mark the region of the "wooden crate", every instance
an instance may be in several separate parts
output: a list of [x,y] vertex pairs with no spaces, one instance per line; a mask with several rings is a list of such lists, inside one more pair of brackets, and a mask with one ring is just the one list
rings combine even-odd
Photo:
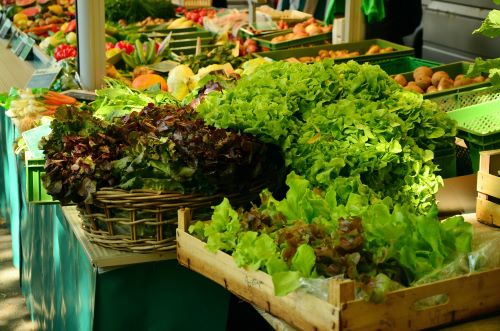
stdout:
[[[302,330],[416,330],[433,327],[467,319],[475,316],[500,310],[500,268],[392,292],[388,294],[386,302],[381,305],[355,299],[354,281],[332,280],[329,284],[328,302],[309,294],[297,291],[282,297],[275,296],[271,277],[262,271],[251,271],[237,267],[231,256],[220,251],[213,253],[205,248],[205,243],[187,233],[191,218],[190,209],[181,209],[179,213],[179,226],[177,230],[177,259],[182,265],[211,279],[244,300],[283,320],[295,328]],[[448,296],[448,300],[442,304],[424,309],[417,309],[414,304],[419,300],[443,294]]]
[[478,195],[476,203],[476,211],[477,219],[484,224],[500,226],[500,149],[495,150],[480,152],[480,160],[479,171],[477,175],[477,187]]

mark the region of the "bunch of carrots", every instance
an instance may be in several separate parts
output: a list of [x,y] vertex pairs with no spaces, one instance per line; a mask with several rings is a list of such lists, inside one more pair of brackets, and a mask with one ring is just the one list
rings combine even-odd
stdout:
[[52,91],[48,91],[47,93],[43,95],[43,102],[47,110],[40,114],[46,116],[50,116],[54,115],[56,110],[59,106],[66,105],[73,105],[78,101],[74,98],[57,92]]

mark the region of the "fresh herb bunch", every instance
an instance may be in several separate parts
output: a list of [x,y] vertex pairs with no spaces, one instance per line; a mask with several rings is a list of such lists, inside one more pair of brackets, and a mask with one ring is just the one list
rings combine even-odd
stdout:
[[269,183],[275,181],[279,171],[284,167],[281,154],[275,146],[261,143],[254,137],[207,126],[189,108],[179,109],[174,106],[155,107],[151,104],[138,113],[134,112],[122,119],[117,125],[121,128],[126,147],[123,157],[115,163],[114,167],[121,179],[120,187],[125,189],[138,188],[149,188],[159,190],[173,190],[183,192],[200,192],[211,193],[218,192],[231,193],[249,189],[257,181],[264,180]]
[[45,174],[42,179],[47,192],[64,205],[70,203],[91,202],[92,194],[100,187],[112,187],[118,183],[119,179],[112,174],[112,161],[120,157],[122,145],[119,141],[119,133],[115,127],[106,125],[101,121],[93,116],[90,111],[70,106],[62,106],[55,112],[55,119],[51,124],[52,132],[47,139],[42,140],[42,145],[45,155]]
[[234,69],[239,68],[242,64],[251,59],[252,59],[252,55],[240,56],[234,56],[233,52],[234,48],[234,44],[230,43],[226,43],[228,44],[221,45],[211,50],[204,51],[198,55],[189,55],[185,57],[180,62],[188,66],[196,73],[202,68],[215,64],[221,64],[230,63]]
[[175,9],[171,2],[172,1],[160,0],[105,0],[105,15],[107,21],[117,22],[121,19],[124,19],[130,22],[140,22],[148,17],[157,18],[171,18],[175,17]]

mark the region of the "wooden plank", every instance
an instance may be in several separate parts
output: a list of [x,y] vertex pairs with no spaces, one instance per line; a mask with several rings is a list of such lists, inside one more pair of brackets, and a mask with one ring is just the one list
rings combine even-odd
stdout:
[[[492,270],[460,277],[396,291],[389,293],[385,304],[376,304],[359,300],[346,303],[341,312],[341,330],[419,330],[466,319],[475,316],[500,310],[500,268]],[[417,310],[414,305],[418,300],[442,294],[447,295],[448,299],[446,303],[421,310]]]
[[482,151],[480,153],[480,163],[479,170],[486,173],[492,174],[497,176],[500,175],[498,172],[500,171],[500,149],[496,149],[498,150]]
[[275,296],[271,277],[260,271],[253,271],[237,267],[232,257],[220,251],[213,253],[207,250],[203,242],[186,233],[181,229],[177,229],[177,251],[178,261],[183,265],[207,277],[243,299],[261,308],[267,312],[284,320],[293,327],[303,330],[338,330],[339,309],[325,301],[308,294],[296,291],[283,297]]
[[496,198],[500,198],[500,177],[483,172],[479,170],[477,178],[477,191],[484,194],[495,197]]
[[480,197],[478,197],[477,200],[476,214],[479,221],[485,224],[490,225],[500,226],[500,205]]
[[76,237],[81,244],[90,262],[94,267],[101,268],[118,267],[128,265],[165,260],[175,259],[176,255],[175,251],[158,253],[136,253],[120,251],[106,248],[95,244],[89,241],[82,227],[82,221],[78,212],[75,206],[66,206],[62,208],[65,218]]

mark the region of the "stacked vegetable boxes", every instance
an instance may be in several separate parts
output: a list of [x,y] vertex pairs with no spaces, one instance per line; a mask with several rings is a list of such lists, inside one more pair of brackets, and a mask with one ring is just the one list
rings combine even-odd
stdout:
[[[372,39],[358,42],[330,45],[325,45],[274,51],[257,53],[258,56],[265,57],[275,60],[285,60],[291,58],[299,59],[307,57],[317,57],[321,51],[337,51],[344,50],[351,53],[355,52],[359,52],[359,56],[340,57],[334,58],[336,62],[345,62],[350,60],[354,60],[358,62],[363,62],[374,61],[393,58],[406,55],[414,55],[414,49],[409,47],[397,44],[380,39]],[[384,49],[391,48],[394,50],[390,52],[374,53],[369,51],[371,46],[378,46],[379,49]]]
[[[183,265],[209,278],[250,303],[283,320],[295,328],[303,330],[361,330],[390,329],[397,330],[429,328],[466,319],[477,315],[500,310],[500,284],[497,280],[500,275],[500,268],[391,292],[384,303],[378,304],[355,298],[354,281],[330,280],[327,302],[310,294],[296,291],[282,297],[275,296],[271,276],[259,271],[253,271],[238,267],[231,256],[221,251],[213,253],[207,250],[206,244],[186,233],[190,222],[190,211],[182,208],[179,212],[179,227],[177,231],[177,251],[178,261]],[[447,298],[446,303],[434,304],[423,308],[418,305],[425,300],[444,294]]]
[[486,224],[491,225],[500,226],[500,148],[499,150],[489,151],[480,153],[480,169],[478,175],[477,184],[478,196],[476,204],[476,213],[479,221]]
[[496,100],[480,104],[457,109],[447,114],[458,122],[459,129],[458,136],[466,141],[471,159],[473,171],[476,172],[479,170],[479,151],[492,150],[500,148],[500,100]]

